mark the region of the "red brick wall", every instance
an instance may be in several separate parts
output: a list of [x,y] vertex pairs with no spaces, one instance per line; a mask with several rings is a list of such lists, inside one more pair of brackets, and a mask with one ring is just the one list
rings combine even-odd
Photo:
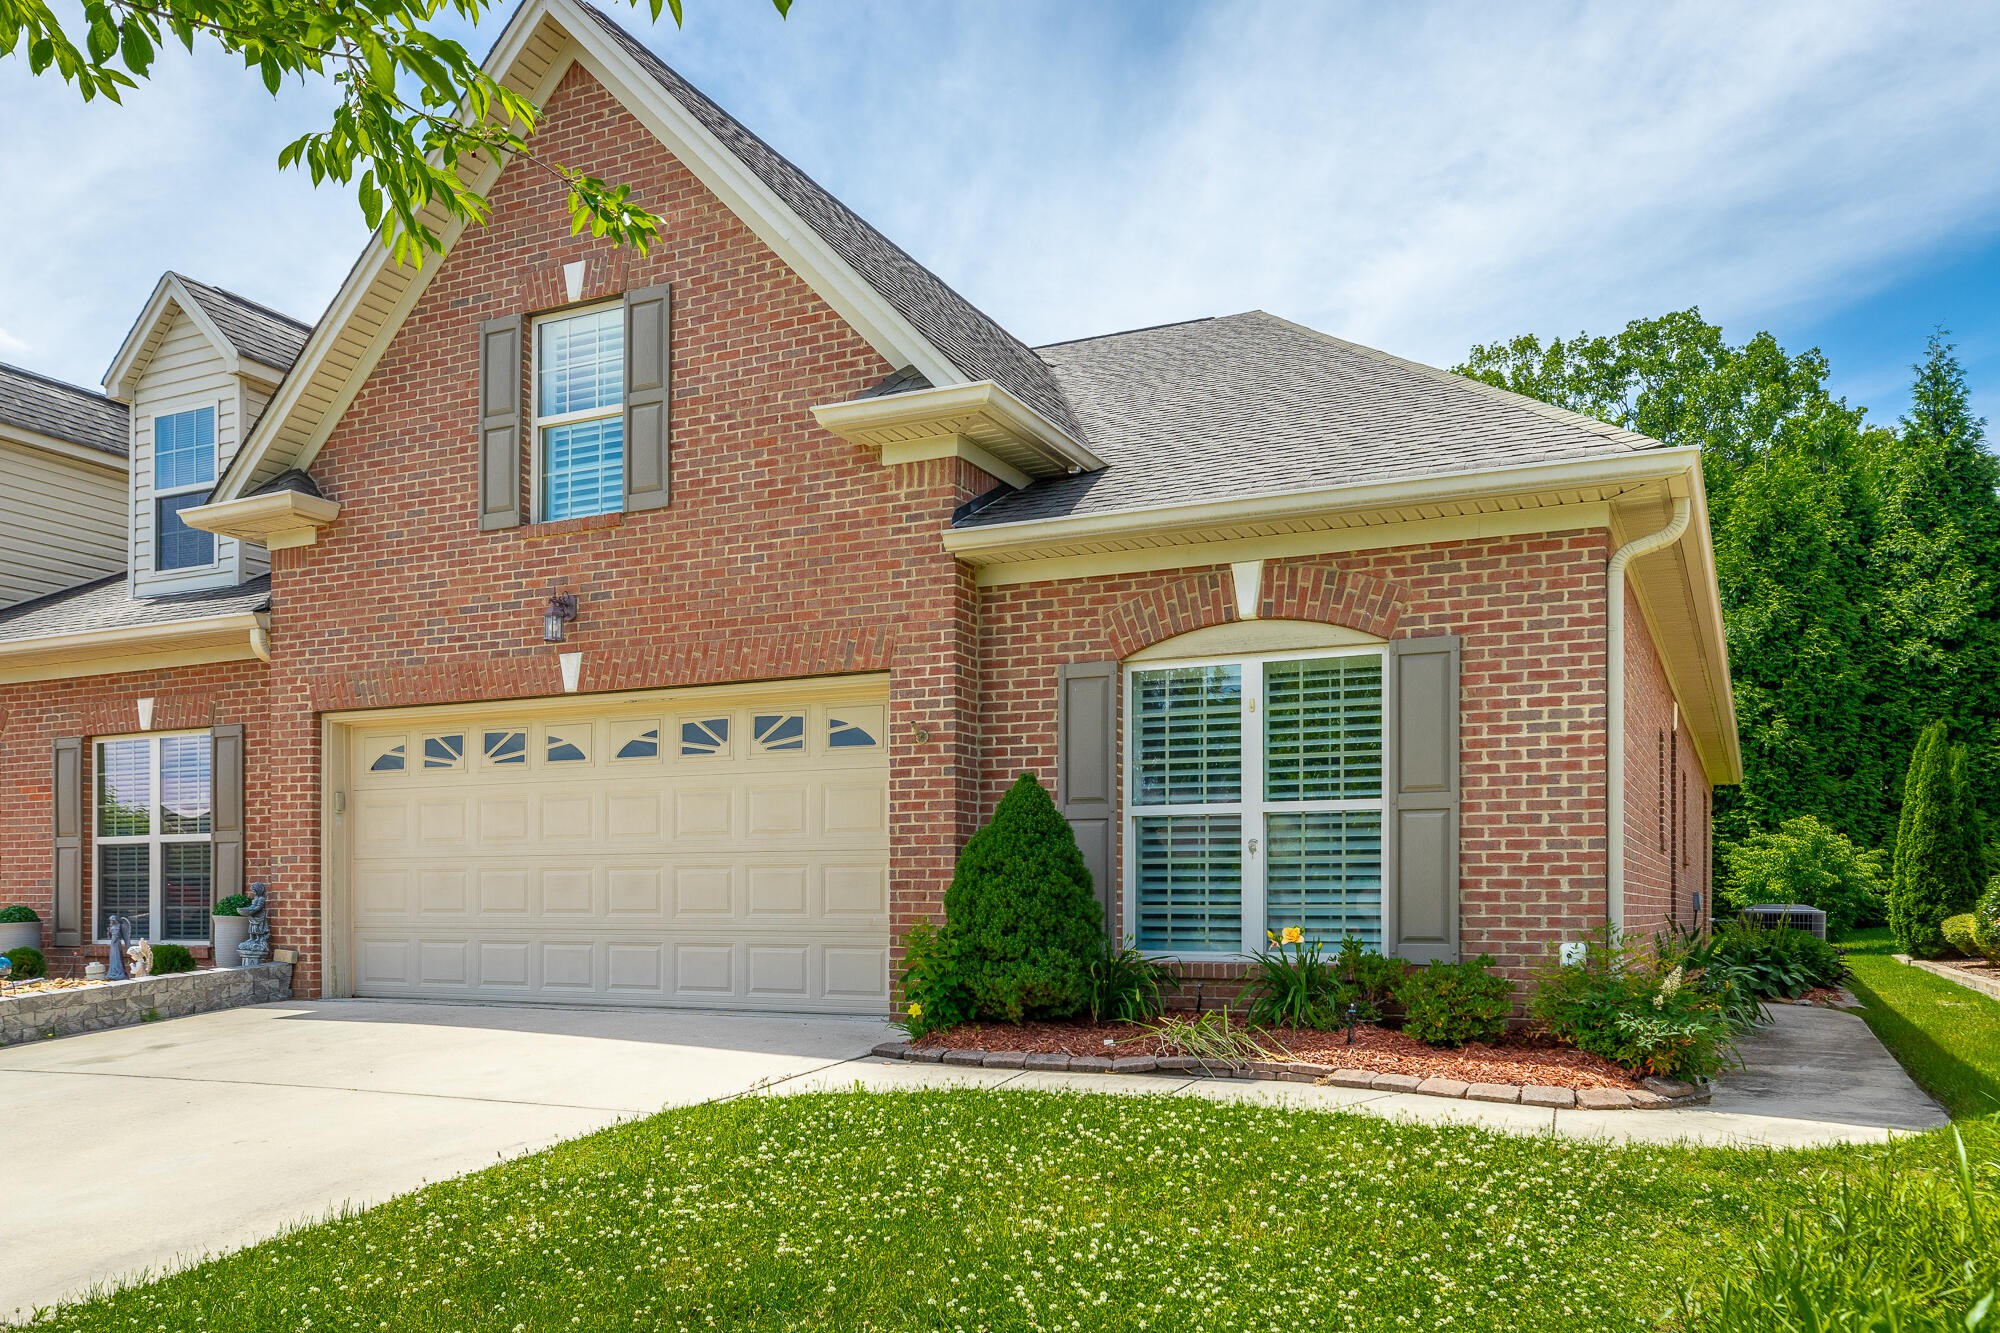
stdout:
[[[44,945],[53,973],[79,975],[87,956],[104,960],[104,947],[59,950],[52,947],[53,745],[58,738],[105,736],[139,731],[137,700],[153,698],[153,732],[200,730],[222,723],[243,723],[246,733],[246,879],[269,877],[270,813],[257,794],[267,786],[276,760],[267,710],[266,669],[261,662],[245,661],[0,686],[0,905],[22,903],[34,908],[43,920]],[[283,944],[298,933],[309,905],[300,899],[274,899],[274,932]],[[85,918],[94,921],[94,862],[86,819]],[[94,751],[86,745],[85,811],[94,806]]]
[[[537,147],[566,165],[634,184],[639,201],[665,219],[660,239],[645,257],[570,236],[562,188],[528,167],[508,170],[491,193],[491,227],[469,232],[441,268],[311,468],[344,512],[315,546],[276,554],[273,688],[283,760],[270,774],[272,874],[292,893],[314,894],[319,880],[319,711],[559,694],[558,648],[541,642],[541,609],[551,591],[576,592],[581,612],[562,651],[581,651],[583,692],[880,670],[891,673],[893,915],[905,922],[938,894],[970,819],[974,744],[974,589],[938,540],[953,507],[993,484],[969,466],[949,459],[884,469],[874,454],[820,430],[809,408],[852,396],[893,369],[581,69],[573,69],[547,104]],[[482,533],[476,517],[476,337],[482,320],[562,305],[564,262],[587,260],[586,300],[656,283],[672,283],[672,504],[654,511]],[[314,994],[320,979],[318,936],[301,938],[300,991]]]
[[[1463,948],[1468,953],[1488,953],[1517,977],[1543,961],[1559,938],[1572,938],[1602,922],[1604,899],[1604,573],[1608,534],[1596,532],[1477,540],[1266,563],[1261,613],[1267,618],[1322,619],[1388,637],[1463,635],[1461,891]],[[1033,771],[1053,786],[1055,681],[1058,664],[1121,658],[1162,638],[1235,618],[1226,566],[1205,566],[1109,578],[993,587],[982,597],[983,810],[1020,771]],[[1224,975],[1230,970],[1202,964],[1200,975]]]
[[[1701,928],[1706,922],[1711,891],[1708,840],[1710,793],[1700,769],[1690,730],[1679,720],[1668,679],[1635,593],[1626,588],[1625,716],[1625,929],[1645,937],[1664,930]],[[1699,892],[1703,909],[1697,914],[1691,897]]]

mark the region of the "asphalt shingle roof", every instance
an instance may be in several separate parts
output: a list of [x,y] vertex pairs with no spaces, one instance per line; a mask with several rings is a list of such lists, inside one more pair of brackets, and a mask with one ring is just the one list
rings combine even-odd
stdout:
[[297,359],[313,327],[237,294],[178,273],[174,274],[239,354],[276,369],[289,370]]
[[937,349],[971,380],[994,380],[1067,431],[1077,430],[1077,420],[1049,366],[1033,352],[675,72],[609,17],[587,3],[581,7],[648,70],[661,87],[675,98]]
[[128,454],[128,415],[126,406],[93,391],[58,381],[15,367],[0,363],[0,422],[121,457]]
[[0,611],[0,643],[180,622],[269,609],[271,579],[265,574],[239,585],[147,598],[130,597],[125,574],[121,572],[85,585],[49,595]]
[[1109,466],[1098,472],[1041,481],[958,520],[966,528],[1286,493],[1624,453],[1661,446],[1657,441],[1493,387],[1348,342],[1257,311],[1046,346],[1036,350],[1052,368],[1082,424],[1082,438]]

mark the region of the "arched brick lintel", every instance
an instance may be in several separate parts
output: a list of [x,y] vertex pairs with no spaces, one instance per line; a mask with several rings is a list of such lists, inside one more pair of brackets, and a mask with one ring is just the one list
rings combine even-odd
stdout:
[[[1385,639],[1392,637],[1409,599],[1407,590],[1388,580],[1341,570],[1336,564],[1310,561],[1267,561],[1260,593],[1259,613],[1263,618],[1317,621],[1357,630]],[[1114,656],[1121,660],[1174,636],[1238,620],[1229,569],[1223,568],[1192,574],[1118,603],[1104,615],[1104,634]]]

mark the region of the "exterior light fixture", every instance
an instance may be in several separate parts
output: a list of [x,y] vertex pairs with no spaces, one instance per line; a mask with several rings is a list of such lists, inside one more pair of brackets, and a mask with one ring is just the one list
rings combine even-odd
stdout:
[[566,626],[577,619],[578,603],[576,595],[572,593],[557,593],[550,596],[545,610],[544,625],[544,642],[559,643],[566,640]]

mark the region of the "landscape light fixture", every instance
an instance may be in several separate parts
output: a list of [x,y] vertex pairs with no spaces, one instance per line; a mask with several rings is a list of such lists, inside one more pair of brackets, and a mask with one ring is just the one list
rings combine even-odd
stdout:
[[578,600],[574,593],[557,593],[550,596],[546,607],[544,621],[544,641],[550,643],[565,642],[567,625],[576,620],[578,612]]

